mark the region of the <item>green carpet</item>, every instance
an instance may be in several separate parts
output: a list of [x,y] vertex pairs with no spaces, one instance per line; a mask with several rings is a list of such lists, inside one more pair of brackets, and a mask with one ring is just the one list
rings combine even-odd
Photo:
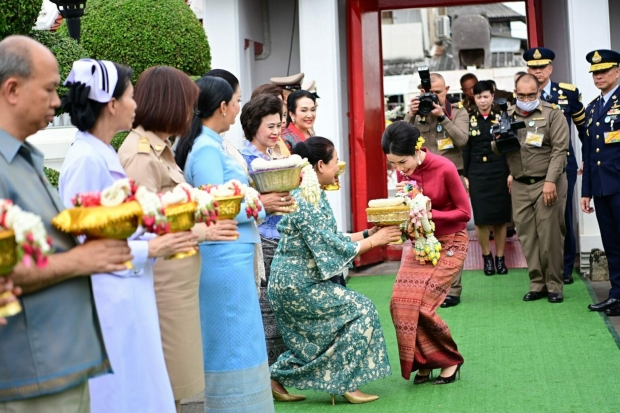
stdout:
[[521,297],[528,291],[528,279],[526,270],[510,270],[510,275],[487,277],[480,271],[466,271],[463,276],[462,302],[458,307],[438,310],[447,323],[466,361],[462,369],[462,379],[451,385],[435,386],[429,383],[415,386],[401,378],[394,330],[389,311],[389,304],[394,276],[357,277],[350,280],[349,287],[368,296],[377,306],[384,331],[393,372],[392,376],[366,385],[360,390],[381,396],[380,400],[363,405],[350,405],[339,396],[336,407],[331,406],[329,395],[312,391],[298,392],[307,395],[307,400],[296,403],[276,403],[277,413],[300,412],[333,412],[342,409],[353,412],[395,413],[399,412],[504,413],[554,413],[558,412],[593,413],[620,412],[620,352],[604,321],[599,314],[590,312],[585,308],[591,301],[587,288],[579,278],[575,276],[575,283],[564,288],[565,301],[561,304],[551,304],[546,301],[524,302]]

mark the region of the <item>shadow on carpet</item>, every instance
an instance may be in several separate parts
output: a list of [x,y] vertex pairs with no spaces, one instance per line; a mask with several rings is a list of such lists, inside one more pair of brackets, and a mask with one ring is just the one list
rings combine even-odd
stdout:
[[406,412],[501,413],[614,413],[620,411],[620,381],[616,375],[620,368],[620,352],[603,319],[596,313],[589,312],[586,307],[591,301],[586,287],[577,276],[574,284],[564,287],[565,302],[561,304],[551,304],[546,301],[524,302],[521,298],[528,290],[527,270],[511,270],[508,275],[487,277],[480,271],[464,271],[462,303],[456,307],[438,311],[447,322],[465,360],[461,380],[449,385],[435,386],[429,383],[415,386],[401,378],[395,335],[389,311],[389,302],[395,275],[351,278],[349,287],[368,296],[378,308],[394,375],[366,385],[360,390],[381,396],[378,401],[362,405],[350,405],[341,397],[337,397],[337,406],[331,406],[329,395],[311,391],[292,391],[307,395],[307,400],[295,403],[276,403],[277,413],[300,412],[333,412],[343,410],[354,412],[393,413]]

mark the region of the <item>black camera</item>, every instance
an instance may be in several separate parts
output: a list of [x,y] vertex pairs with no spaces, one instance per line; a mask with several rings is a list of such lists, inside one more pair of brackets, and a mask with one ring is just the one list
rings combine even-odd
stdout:
[[510,118],[507,112],[508,105],[507,100],[502,98],[503,99],[496,99],[494,103],[498,104],[502,111],[498,124],[493,124],[491,131],[494,137],[494,141],[492,141],[492,147],[494,151],[499,154],[504,154],[519,150],[521,146],[518,138],[515,132],[520,129],[525,128],[525,122],[521,121],[516,121]]
[[430,72],[428,67],[421,67],[417,69],[420,76],[422,89],[426,92],[419,96],[419,105],[418,112],[421,116],[426,117],[435,109],[434,104],[439,104],[438,96],[430,92],[431,88],[431,83]]

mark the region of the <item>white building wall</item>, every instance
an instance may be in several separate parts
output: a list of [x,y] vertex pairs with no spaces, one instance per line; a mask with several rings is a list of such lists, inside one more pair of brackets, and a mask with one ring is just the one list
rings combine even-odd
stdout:
[[[295,0],[262,0],[267,3],[269,20],[270,46],[270,55],[264,60],[256,60],[254,68],[254,78],[255,82],[254,87],[269,82],[270,77],[279,77],[301,73],[300,62],[299,33],[299,13],[295,14]],[[287,74],[287,69],[289,65],[289,54],[290,56],[290,68]],[[292,51],[291,48],[291,36],[292,38]]]
[[[341,160],[348,161],[348,137],[345,133],[344,124],[346,120],[342,118],[342,101],[347,99],[345,89],[343,93],[340,77],[341,73],[339,33],[338,0],[299,0],[299,15],[304,17],[300,22],[299,32],[300,36],[301,67],[305,75],[305,79],[314,79],[317,84],[317,92],[321,98],[317,100],[318,105],[315,129],[317,135],[325,137],[333,141],[339,156]],[[347,181],[341,183],[341,191],[328,192],[328,198],[332,207],[339,228],[345,230],[348,222],[347,199],[350,189]],[[321,22],[321,29],[317,30],[317,21]]]
[[[609,6],[614,0],[593,0],[586,2],[579,0],[555,0],[543,2],[544,28],[544,34],[545,46],[555,51],[556,57],[553,64],[554,70],[552,77],[555,81],[565,81],[575,84],[580,90],[585,105],[598,95],[599,91],[594,85],[589,70],[589,65],[585,59],[585,55],[595,48],[610,48],[611,42],[609,19]],[[578,177],[573,202],[575,214],[575,222],[579,227],[572,229],[576,232],[581,260],[580,267],[582,271],[588,271],[589,265],[589,254],[592,248],[603,248],[599,229],[595,214],[585,214],[581,211],[579,203],[581,196],[581,177]],[[573,126],[573,149],[579,164],[581,163],[581,145]],[[556,27],[566,27],[568,31],[558,31]]]

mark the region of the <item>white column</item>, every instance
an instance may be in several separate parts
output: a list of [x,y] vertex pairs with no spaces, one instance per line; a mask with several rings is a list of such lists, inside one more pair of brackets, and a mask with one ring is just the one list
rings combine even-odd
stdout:
[[[567,0],[568,20],[569,48],[572,78],[572,82],[579,86],[585,107],[594,98],[600,94],[599,90],[595,87],[589,69],[589,64],[585,59],[585,55],[596,48],[603,49],[611,48],[608,0]],[[599,229],[595,214],[585,214],[579,209],[579,240],[581,255],[588,254],[592,248],[603,248]],[[581,179],[577,181],[576,194],[580,199],[581,193]],[[582,269],[590,264],[582,258]],[[581,160],[581,152],[577,150],[576,155],[579,163]]]
[[[318,107],[315,128],[317,135],[325,137],[333,141],[340,159],[348,163],[349,159],[348,137],[345,133],[347,119],[342,116],[343,101],[347,98],[341,87],[341,57],[339,39],[339,31],[338,4],[337,0],[299,0],[299,30],[301,71],[305,73],[305,80],[315,79],[317,86],[317,92],[320,97],[317,101]],[[350,226],[350,169],[347,165],[347,171],[340,181],[342,186],[340,191],[328,192],[328,197],[340,230],[347,232]]]
[[[244,101],[248,100],[252,90],[244,90],[245,83],[245,72],[242,66],[245,59],[244,52],[244,38],[240,36],[239,17],[239,0],[204,0],[203,17],[203,23],[211,50],[211,68],[224,69],[229,71],[239,78]],[[243,135],[242,129],[238,117],[237,121],[225,135],[235,146],[240,147]]]

